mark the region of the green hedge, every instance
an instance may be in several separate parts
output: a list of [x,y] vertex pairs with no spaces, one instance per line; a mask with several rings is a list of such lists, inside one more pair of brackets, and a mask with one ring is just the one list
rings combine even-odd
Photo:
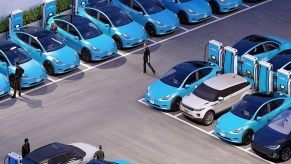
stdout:
[[[23,25],[29,24],[38,20],[42,19],[42,10],[41,6],[37,6],[37,7],[31,9],[23,12]],[[71,0],[56,0],[57,11],[58,13],[66,10],[70,9],[70,6]],[[8,29],[8,19],[5,18],[5,19],[0,20],[0,33],[6,32]]]

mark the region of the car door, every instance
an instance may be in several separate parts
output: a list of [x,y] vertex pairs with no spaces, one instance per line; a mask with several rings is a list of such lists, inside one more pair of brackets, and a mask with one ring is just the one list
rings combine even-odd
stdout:
[[258,45],[251,49],[248,53],[249,54],[254,56],[258,58],[258,61],[263,60],[267,54],[265,52],[265,48],[263,44],[259,44],[261,45]]
[[81,52],[81,36],[80,36],[78,31],[73,25],[69,24],[68,25],[67,31],[68,33],[67,38],[70,43],[71,47],[73,47],[77,52]]
[[265,48],[267,55],[268,59],[267,60],[271,59],[273,57],[277,54],[278,54],[280,45],[276,43],[270,42],[266,42],[268,43],[264,43]]
[[70,40],[67,39],[67,35],[69,35],[67,31],[68,23],[67,23],[63,21],[57,20],[54,21],[58,28],[58,33],[56,35],[62,42],[71,47]]
[[8,77],[9,75],[9,70],[8,65],[9,67],[9,62],[7,60],[5,56],[2,52],[1,50],[0,53],[0,72],[6,76]]
[[286,108],[283,104],[285,100],[283,99],[277,99],[275,100],[270,102],[271,111],[268,115],[268,121],[270,120],[277,115],[277,114],[286,109]]
[[144,17],[145,13],[144,9],[142,7],[139,3],[134,0],[132,0],[131,8],[132,8],[131,12],[129,14],[133,17],[131,18],[140,24],[143,25],[147,24],[146,23],[146,21]]
[[194,91],[194,89],[198,87],[198,84],[197,86],[196,82],[199,78],[198,73],[198,71],[194,71],[196,72],[192,72],[184,81],[184,82],[179,90],[180,90],[180,96],[183,97],[188,94]]
[[43,63],[44,59],[43,52],[43,50],[39,42],[34,38],[30,36],[29,39],[29,44],[30,46],[27,51],[31,56],[34,59],[41,63]]
[[114,32],[111,27],[112,27],[112,25],[110,21],[102,12],[98,12],[98,16],[97,18],[100,23],[99,22],[99,26],[101,30],[101,31],[108,35],[112,36],[113,31]]
[[219,92],[218,98],[223,98],[220,100],[218,99],[214,109],[216,113],[218,113],[230,108],[232,105],[232,92],[233,94],[232,89],[232,87],[229,87],[224,89]]

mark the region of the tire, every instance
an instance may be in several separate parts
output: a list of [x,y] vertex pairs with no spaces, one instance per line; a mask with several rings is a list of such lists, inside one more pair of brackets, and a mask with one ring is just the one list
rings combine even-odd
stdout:
[[155,26],[151,23],[147,23],[145,27],[145,31],[146,30],[148,35],[151,36],[155,36],[156,34],[156,30]]
[[178,16],[180,23],[184,24],[188,24],[188,18],[187,14],[183,11],[180,11],[178,14]]
[[92,59],[91,60],[91,55],[90,51],[86,48],[84,48],[81,53],[81,55],[82,59],[86,62],[90,62]]
[[113,36],[113,40],[114,40],[117,46],[117,49],[122,49],[123,47],[122,42],[119,36]]
[[242,140],[242,145],[247,145],[251,143],[253,135],[253,131],[251,130],[247,130],[244,134]]
[[210,3],[212,10],[213,13],[218,14],[220,13],[220,9],[218,3],[213,0],[213,1],[210,2]]
[[15,75],[10,75],[9,78],[10,87],[14,88],[15,86]]
[[182,99],[179,97],[175,97],[172,101],[171,105],[171,109],[169,110],[174,111],[178,111],[179,109],[180,104]]
[[47,74],[50,75],[54,75],[54,70],[53,66],[50,62],[46,61],[43,65],[45,69]]
[[208,111],[205,115],[202,121],[203,124],[207,126],[211,125],[213,123],[215,115],[213,111]]
[[291,148],[289,147],[283,147],[281,151],[280,152],[280,157],[281,161],[286,162],[284,161],[288,161],[291,156]]

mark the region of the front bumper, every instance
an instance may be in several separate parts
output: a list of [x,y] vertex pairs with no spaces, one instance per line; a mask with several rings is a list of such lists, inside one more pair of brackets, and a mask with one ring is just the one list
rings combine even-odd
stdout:
[[68,64],[64,64],[60,65],[55,64],[54,69],[55,74],[60,74],[72,71],[72,70],[77,69],[80,65],[80,61],[79,59],[77,60],[72,62]]
[[4,97],[5,95],[9,94],[10,90],[10,86],[8,85],[4,86],[6,87],[0,89],[0,97]]
[[138,46],[144,43],[147,39],[146,32],[143,36],[135,38],[130,39],[126,39],[124,37],[122,41],[123,45],[123,48],[129,48]]
[[219,125],[216,124],[215,128],[215,132],[216,136],[217,136],[222,139],[230,142],[237,143],[242,143],[242,134],[245,132],[241,131],[240,133],[236,133],[226,132],[222,130],[219,126]]
[[180,25],[179,22],[174,23],[176,24],[171,25],[159,26],[155,25],[156,29],[156,34],[159,35],[163,35],[171,33],[179,29]]
[[278,159],[279,157],[280,149],[274,150],[269,149],[261,145],[257,144],[253,142],[252,141],[251,147],[253,150],[263,155],[264,155],[269,158],[274,159]]
[[112,49],[100,52],[96,52],[92,53],[92,61],[98,61],[107,59],[112,57],[116,55],[117,55],[117,48],[115,47],[116,48],[112,48]]
[[45,71],[44,73],[38,76],[31,78],[22,78],[21,81],[21,88],[26,88],[38,85],[45,82],[47,78]]
[[200,123],[203,119],[205,114],[206,113],[199,111],[200,112],[194,111],[194,109],[182,103],[180,103],[180,110],[181,110],[183,115],[190,118],[194,120],[200,121]]
[[154,108],[158,108],[164,110],[170,110],[171,99],[163,101],[161,101],[158,99],[151,97],[145,93],[144,98],[145,98],[145,102],[150,106]]
[[220,4],[220,12],[225,13],[226,12],[230,12],[238,9],[242,7],[242,2],[238,2],[236,3],[230,3],[224,4]]
[[210,18],[211,18],[212,13],[211,10],[207,12],[202,14],[188,14],[188,22],[191,23],[195,23],[204,21]]

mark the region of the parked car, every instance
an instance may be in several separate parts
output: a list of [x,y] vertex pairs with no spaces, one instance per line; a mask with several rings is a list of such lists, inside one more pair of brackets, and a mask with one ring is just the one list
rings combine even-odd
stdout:
[[184,24],[193,23],[204,21],[208,19],[212,16],[212,11],[211,7],[208,2],[207,2],[204,0],[161,0],[164,6],[168,9],[175,13],[178,17],[180,21],[180,23]]
[[256,93],[245,97],[230,111],[219,118],[215,127],[215,134],[222,139],[230,142],[243,144],[244,145],[251,143],[253,135],[257,131],[267,124],[268,120],[285,110],[289,107],[291,107],[291,97],[279,97],[279,94],[272,94]]
[[116,44],[118,49],[134,47],[143,44],[147,40],[147,36],[146,32],[142,26],[136,22],[132,20],[128,14],[122,9],[116,5],[111,2],[109,3],[102,1],[98,3],[87,4],[78,8],[78,15],[85,17],[91,20],[94,24],[98,26],[101,31],[110,36],[114,40]]
[[286,110],[285,110],[269,121],[267,125],[266,125],[261,129],[256,132],[255,133],[252,141],[251,146],[253,150],[268,157],[268,158],[275,159],[279,159],[282,161],[288,161],[291,156],[291,108],[290,108]]
[[271,60],[267,61],[273,65],[273,70],[275,73],[278,69],[283,68],[286,66],[287,66],[287,64],[291,63],[291,49],[286,49],[288,50],[285,50],[279,53],[270,59]]
[[63,164],[67,163],[74,164],[78,164],[86,162],[88,162],[93,158],[94,154],[97,150],[97,148],[91,145],[84,143],[73,143],[68,145],[60,143],[55,142],[44,146],[37,149],[31,152],[23,158],[23,164]]
[[58,29],[58,37],[66,44],[75,50],[79,54],[80,54],[82,59],[86,62],[94,61],[98,61],[113,57],[117,54],[117,48],[115,43],[112,38],[102,32],[93,22],[86,18],[76,15],[60,15],[54,16],[49,18],[46,28],[49,29],[53,21],[57,25]]
[[213,13],[224,13],[233,11],[238,9],[241,8],[243,3],[242,0],[204,0],[206,1],[211,5]]
[[42,83],[47,79],[46,72],[43,66],[35,60],[30,57],[25,50],[18,45],[12,42],[5,40],[0,40],[0,63],[1,61],[0,68],[0,73],[4,74],[9,80],[10,84],[10,86],[14,86],[15,84],[15,70],[16,68],[15,63],[18,61],[20,65],[24,70],[24,74],[22,75],[21,82],[21,87],[24,88],[31,87]]
[[179,29],[180,25],[179,20],[175,13],[167,9],[162,5],[160,1],[154,0],[111,0],[115,3],[128,12],[129,15],[131,15],[132,19],[142,25],[150,36],[169,34]]
[[133,163],[123,160],[115,160],[111,161],[99,160],[92,160],[87,163],[88,164],[133,164]]
[[0,97],[4,97],[5,95],[9,94],[10,90],[10,86],[9,81],[7,78],[7,77],[0,73]]
[[38,27],[24,27],[20,30],[16,30],[10,33],[10,40],[18,44],[24,48],[32,58],[42,64],[46,70],[47,74],[52,75],[56,74],[60,74],[68,72],[78,68],[80,66],[80,62],[78,54],[74,50],[67,46],[55,36],[55,34],[45,29]]
[[243,97],[252,93],[251,86],[249,82],[244,78],[238,75],[230,73],[232,74],[224,74],[219,76],[213,77],[205,81],[200,85],[190,94],[184,97],[180,105],[180,109],[183,113],[184,116],[197,120],[201,122],[205,125],[209,125],[213,123],[214,118],[217,113],[221,113],[230,108],[242,99]]
[[195,61],[187,61],[189,62],[184,62],[177,65],[172,68],[159,80],[151,84],[145,92],[144,96],[146,103],[155,108],[158,108],[164,110],[179,110],[179,106],[181,101],[184,96],[192,92],[199,85],[204,81],[212,77],[216,76],[219,72],[219,67],[215,64],[211,62]]

